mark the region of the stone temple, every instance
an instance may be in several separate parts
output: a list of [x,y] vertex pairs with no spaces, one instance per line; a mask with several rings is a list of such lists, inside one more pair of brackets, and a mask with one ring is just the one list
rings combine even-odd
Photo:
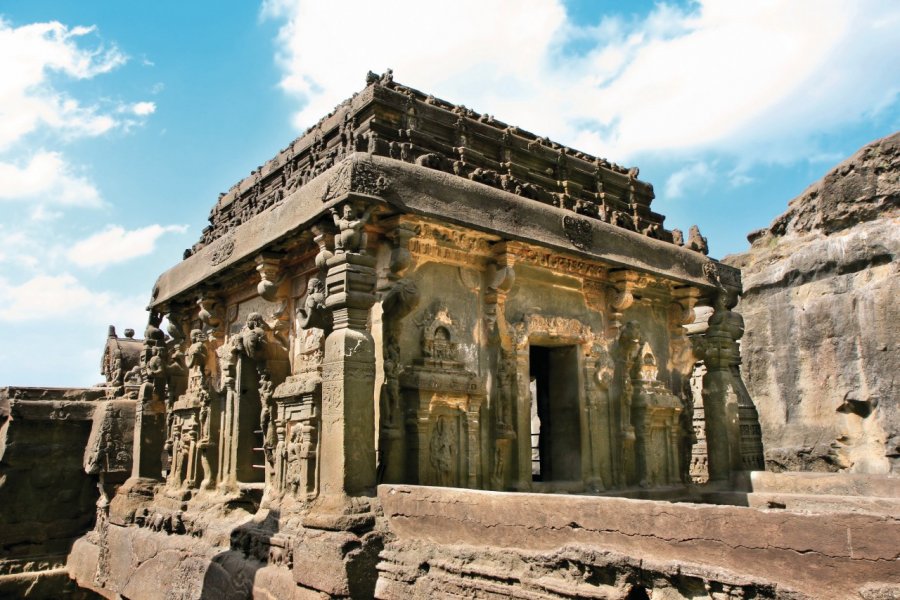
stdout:
[[[653,188],[627,169],[393,82],[390,72],[368,77],[367,86],[217,200],[199,242],[154,284],[144,338],[110,330],[101,365],[106,384],[87,390],[7,388],[0,402],[6,452],[0,483],[0,591],[31,597],[186,598],[885,598],[900,581],[895,554],[900,534],[893,500],[850,503],[853,510],[787,510],[781,492],[806,509],[815,493],[853,495],[825,481],[765,472],[758,412],[740,377],[743,318],[733,310],[742,291],[740,270],[707,257],[707,241],[694,226],[686,239],[652,210]],[[59,460],[44,469],[33,457],[45,447],[39,428],[56,432]],[[68,501],[39,492],[67,478]]]

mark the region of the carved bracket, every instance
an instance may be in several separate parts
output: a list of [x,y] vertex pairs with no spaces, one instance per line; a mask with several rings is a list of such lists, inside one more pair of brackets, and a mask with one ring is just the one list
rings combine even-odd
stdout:
[[262,253],[256,257],[256,269],[259,274],[261,279],[257,287],[258,294],[267,301],[274,301],[280,284],[284,278],[280,273],[280,269],[282,256],[268,253]]

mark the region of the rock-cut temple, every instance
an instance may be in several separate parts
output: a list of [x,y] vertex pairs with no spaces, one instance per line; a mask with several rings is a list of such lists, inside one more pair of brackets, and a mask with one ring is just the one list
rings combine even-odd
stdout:
[[[398,84],[388,74],[369,77],[365,88],[216,200],[200,240],[153,287],[144,339],[111,331],[101,364],[107,383],[83,401],[103,404],[88,418],[83,468],[99,485],[94,530],[76,540],[65,567],[82,592],[122,598],[524,597],[627,597],[706,598],[779,598],[778,589],[805,589],[811,578],[798,536],[809,525],[785,518],[776,525],[760,512],[728,505],[750,471],[763,468],[758,418],[739,372],[743,320],[733,309],[741,292],[740,271],[707,257],[706,240],[694,226],[686,237],[652,209],[653,189],[638,173]],[[753,537],[781,530],[784,556]]]

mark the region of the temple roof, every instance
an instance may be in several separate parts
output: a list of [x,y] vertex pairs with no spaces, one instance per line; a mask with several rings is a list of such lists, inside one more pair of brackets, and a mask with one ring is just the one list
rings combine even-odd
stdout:
[[394,82],[390,71],[380,76],[369,73],[366,87],[339,106],[275,156],[219,197],[209,216],[209,224],[191,251],[199,250],[248,220],[282,202],[289,195],[354,152],[365,152],[435,169],[612,224],[670,242],[673,235],[663,228],[664,216],[649,210],[654,195],[652,185],[637,179],[639,169],[622,167],[604,159],[586,154],[459,105],[455,105]]
[[173,302],[193,302],[199,292],[245,277],[265,253],[284,254],[291,247],[312,243],[311,228],[331,221],[323,216],[347,199],[379,204],[378,219],[404,214],[470,229],[500,240],[523,242],[558,254],[563,260],[610,269],[631,269],[663,277],[674,284],[713,289],[721,285],[740,287],[740,272],[705,257],[705,239],[693,230],[687,244],[663,228],[664,217],[650,210],[653,194],[652,186],[637,179],[638,170],[625,168],[547,140],[461,106],[456,106],[393,82],[390,73],[378,77],[370,73],[367,86],[218,199],[210,214],[210,224],[182,262],[159,276],[150,305],[158,310]]

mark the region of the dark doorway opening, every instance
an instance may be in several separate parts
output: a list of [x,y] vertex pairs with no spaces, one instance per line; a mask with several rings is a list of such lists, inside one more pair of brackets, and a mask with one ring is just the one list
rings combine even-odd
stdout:
[[546,347],[532,345],[530,349],[532,481],[581,481],[581,446],[579,397],[580,381],[578,375],[578,355],[576,346]]
[[237,441],[235,471],[237,483],[261,483],[265,481],[265,459],[260,419],[262,405],[259,393],[259,377],[256,369],[250,360],[244,359],[239,363],[239,398],[234,407],[237,421]]

